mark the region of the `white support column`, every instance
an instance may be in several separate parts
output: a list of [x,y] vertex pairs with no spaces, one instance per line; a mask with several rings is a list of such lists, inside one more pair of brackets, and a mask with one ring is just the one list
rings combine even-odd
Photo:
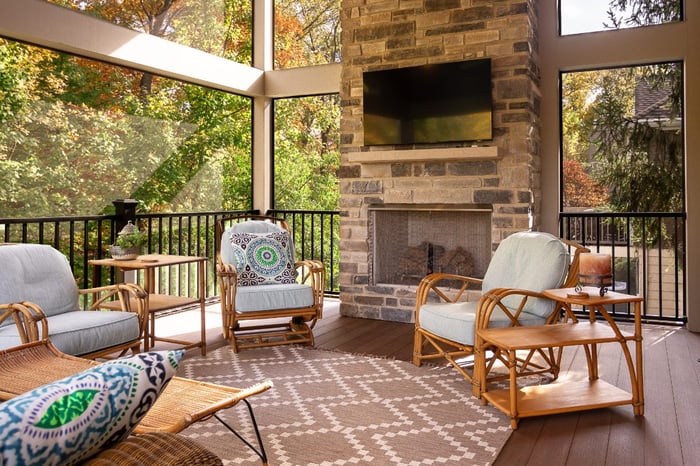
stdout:
[[[273,126],[272,121],[272,99],[263,95],[254,97],[253,104],[253,175],[252,179],[253,189],[253,208],[259,210],[264,213],[271,208],[273,203],[271,186],[273,182],[272,163],[273,146],[272,141]],[[274,0],[253,1],[253,66],[265,72],[273,69],[274,50],[273,46],[274,26]]]
[[700,40],[700,1],[687,1],[685,5],[686,11],[687,33],[684,38],[686,51],[685,60],[685,128],[684,133],[686,140],[686,205],[687,219],[686,226],[687,282],[686,286],[687,295],[688,329],[695,332],[700,332],[700,278],[700,244],[695,240],[700,229],[700,184],[696,180],[700,170],[700,160],[697,149],[700,145],[700,134],[697,130],[700,125],[700,88],[697,84],[700,79],[700,48],[697,44]]

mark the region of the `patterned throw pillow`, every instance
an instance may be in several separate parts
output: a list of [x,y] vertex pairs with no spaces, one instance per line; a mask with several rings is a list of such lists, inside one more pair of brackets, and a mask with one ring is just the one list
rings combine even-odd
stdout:
[[267,284],[284,284],[295,283],[296,273],[290,235],[287,231],[266,233],[233,233],[230,238],[231,245],[232,261],[238,275],[238,285],[245,286]]
[[0,464],[15,465],[68,465],[75,464],[92,456],[105,447],[126,438],[146,414],[174,374],[184,350],[142,353],[131,357],[109,361],[74,375],[40,387],[0,404]]

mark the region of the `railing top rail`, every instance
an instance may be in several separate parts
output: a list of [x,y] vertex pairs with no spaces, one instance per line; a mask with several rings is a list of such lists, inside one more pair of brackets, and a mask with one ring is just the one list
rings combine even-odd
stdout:
[[592,217],[590,218],[601,217],[626,218],[632,217],[636,218],[649,217],[684,218],[688,215],[684,212],[636,212],[630,213],[608,212],[589,212],[560,212],[559,214],[561,218],[576,217]]
[[227,211],[204,211],[181,213],[176,213],[172,212],[168,213],[137,213],[135,218],[157,218],[180,217],[209,216],[213,216],[232,215],[250,213],[259,213],[259,210],[231,210]]
[[115,218],[115,215],[91,215],[87,216],[69,216],[47,217],[34,217],[12,218],[0,218],[0,224],[16,224],[39,223],[62,222],[88,221],[110,219]]
[[279,209],[270,209],[267,214],[282,213],[307,214],[316,214],[331,215],[338,214],[341,212],[337,210],[301,210]]

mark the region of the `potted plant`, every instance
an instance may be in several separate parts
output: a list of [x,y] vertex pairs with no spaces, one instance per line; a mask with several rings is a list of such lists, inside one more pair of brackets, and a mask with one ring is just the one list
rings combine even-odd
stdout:
[[135,228],[137,227],[129,220],[126,226],[119,232],[115,241],[115,244],[110,246],[110,255],[116,260],[132,260],[137,258],[141,252],[142,246],[147,242],[147,234]]

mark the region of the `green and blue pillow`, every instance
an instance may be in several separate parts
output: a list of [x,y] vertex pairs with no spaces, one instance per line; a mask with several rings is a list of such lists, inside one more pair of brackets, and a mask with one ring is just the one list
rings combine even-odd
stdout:
[[42,386],[0,404],[0,464],[15,465],[70,465],[78,463],[92,456],[102,449],[126,438],[143,418],[174,375],[184,350],[143,353],[126,358],[109,361],[69,377]]
[[234,232],[230,238],[232,264],[236,270],[238,277],[238,285],[243,286],[270,284],[285,284],[296,283],[296,273],[294,262],[293,246],[289,232],[284,230],[279,232],[259,233]]

